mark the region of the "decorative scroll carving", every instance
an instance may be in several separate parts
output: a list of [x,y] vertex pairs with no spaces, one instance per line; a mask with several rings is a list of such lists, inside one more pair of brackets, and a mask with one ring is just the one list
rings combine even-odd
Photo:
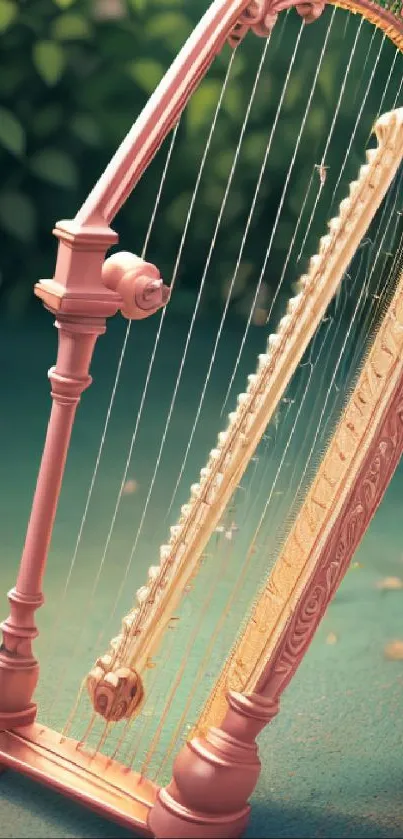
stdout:
[[[276,697],[283,691],[291,679],[310,643],[327,606],[334,595],[363,536],[380,502],[403,452],[403,381],[401,380],[387,411],[385,421],[368,453],[364,464],[344,505],[340,518],[334,527],[331,537],[321,553],[317,570],[304,593],[282,641],[276,650],[269,669],[264,672],[256,687],[256,691],[265,695],[268,691]],[[403,337],[403,320],[400,331]],[[329,564],[329,556],[334,558]],[[403,339],[400,346],[403,350]]]
[[154,314],[168,302],[170,295],[170,289],[163,282],[156,266],[129,252],[122,251],[113,255],[104,262],[102,270],[102,278],[106,287],[120,294],[123,304],[121,308],[122,315],[128,319],[137,320],[144,319]]
[[359,13],[386,33],[396,46],[403,50],[403,7],[400,0],[394,4],[393,8],[389,9],[371,0],[311,0],[311,2],[299,3],[295,0],[252,0],[240,16],[237,22],[229,34],[228,41],[232,47],[236,47],[244,38],[250,29],[257,37],[269,37],[280,13],[295,6],[296,11],[304,20],[308,24],[314,22],[322,13],[327,2],[354,13]]
[[[156,649],[191,577],[197,570],[201,555],[266,428],[268,423],[324,312],[336,292],[344,272],[390,184],[401,160],[403,144],[403,109],[381,117],[376,126],[379,148],[368,152],[368,165],[361,168],[359,180],[350,186],[350,196],[341,203],[339,216],[329,223],[329,234],[321,239],[318,255],[311,259],[308,274],[301,277],[299,294],[289,301],[287,313],[280,323],[277,333],[269,337],[267,353],[260,356],[257,372],[250,377],[247,392],[239,395],[237,410],[231,414],[228,429],[219,435],[217,446],[211,453],[207,465],[201,472],[200,483],[192,486],[190,502],[183,506],[178,524],[171,528],[171,540],[160,549],[160,565],[150,568],[148,583],[137,592],[137,604],[123,620],[121,634],[112,640],[109,652],[98,661],[106,673],[126,667],[131,679],[134,670],[140,678]],[[124,681],[119,680],[117,688],[124,690]],[[93,685],[93,670],[88,684]]]
[[301,4],[297,4],[294,0],[252,0],[243,12],[229,36],[228,40],[231,46],[235,47],[242,41],[249,30],[253,31],[258,37],[268,37],[271,33],[280,12],[295,6],[297,12],[304,19],[306,23],[310,23],[316,20],[322,13],[326,4],[326,0],[313,0],[309,2]]
[[392,476],[403,450],[403,274],[353,393],[295,523],[272,572],[256,603],[252,616],[231,655],[203,712],[199,725],[202,731],[219,723],[227,710],[226,695],[228,689],[262,694],[277,699],[298,667],[330,600],[333,596]]

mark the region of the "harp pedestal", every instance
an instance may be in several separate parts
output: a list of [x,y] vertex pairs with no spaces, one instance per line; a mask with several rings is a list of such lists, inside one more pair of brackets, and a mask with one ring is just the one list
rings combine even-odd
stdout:
[[36,294],[56,317],[56,326],[58,330],[58,349],[56,365],[48,373],[51,384],[52,407],[39,474],[16,585],[9,593],[10,615],[0,626],[3,634],[3,642],[0,648],[0,731],[33,724],[36,716],[36,706],[32,701],[39,674],[39,666],[33,654],[32,644],[38,634],[34,618],[36,610],[43,604],[42,583],[75,415],[83,391],[88,388],[92,381],[89,370],[96,341],[106,330],[106,318],[116,313],[120,300],[119,295],[101,285],[101,273],[105,252],[118,238],[108,227],[87,229],[71,222],[62,222],[54,231],[59,240],[58,260],[54,280],[42,280],[35,288]]
[[196,737],[186,744],[175,760],[172,780],[168,787],[159,791],[156,803],[150,813],[148,823],[150,830],[157,839],[232,839],[241,836],[248,821],[250,809],[248,802],[258,780],[261,767],[255,738],[278,712],[278,702],[256,694],[248,696],[230,692],[228,696],[229,708],[220,728],[210,728],[204,737]]
[[0,729],[8,729],[31,724],[36,716],[36,706],[32,701],[39,674],[39,666],[33,654],[32,645],[38,633],[34,617],[36,610],[43,604],[42,581],[75,414],[82,392],[92,383],[88,371],[97,337],[105,331],[105,318],[77,318],[59,315],[57,323],[59,338],[57,365],[48,372],[52,387],[51,392],[53,403],[37,485],[21,563],[16,585],[9,593],[10,615],[1,625],[4,640],[0,650]]

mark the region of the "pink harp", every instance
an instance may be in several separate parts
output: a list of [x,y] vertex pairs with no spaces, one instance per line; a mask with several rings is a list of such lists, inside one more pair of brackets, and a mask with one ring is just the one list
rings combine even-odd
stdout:
[[[289,0],[214,0],[175,60],[74,219],[57,223],[58,254],[54,278],[36,283],[35,293],[56,319],[58,346],[56,365],[50,369],[52,408],[25,544],[15,587],[9,592],[10,616],[2,623],[3,641],[0,653],[0,759],[2,767],[13,768],[137,832],[163,839],[174,837],[238,837],[245,830],[260,769],[256,738],[278,712],[280,696],[298,667],[393,476],[403,449],[403,289],[400,196],[403,145],[402,77],[403,21],[401,0],[387,7],[370,0],[345,0],[329,7],[323,2],[294,4]],[[323,41],[301,125],[292,140],[292,155],[273,228],[277,226],[309,114],[329,39],[351,20],[355,26],[350,48],[354,51],[362,32],[384,56],[367,65],[371,87],[377,66],[383,66],[382,99],[359,97],[339,175],[327,174],[327,155],[337,116],[346,93],[354,55],[348,58],[320,157],[315,161],[297,225],[304,234],[299,253],[305,255],[308,233],[329,182],[342,200],[327,227],[320,223],[321,241],[304,274],[294,256],[295,230],[281,277],[294,259],[298,286],[238,400],[175,524],[122,622],[121,630],[86,675],[77,702],[90,707],[90,723],[70,737],[73,714],[61,734],[37,719],[38,664],[32,645],[38,634],[34,615],[43,602],[43,579],[77,406],[91,382],[90,367],[97,338],[105,333],[107,319],[120,311],[127,320],[145,320],[167,306],[171,292],[154,263],[125,251],[106,256],[119,237],[110,226],[169,134],[175,139],[178,123],[216,58],[230,45],[236,60],[247,42],[259,35],[266,46],[290,24],[297,33],[292,60],[315,26],[323,26]],[[280,545],[270,566],[267,546],[268,506],[276,495],[277,477],[268,484],[263,468],[259,480],[265,497],[258,510],[258,454],[280,420],[284,436],[270,457],[270,466],[279,475],[299,417],[299,400],[323,417],[323,406],[313,399],[319,356],[331,330],[346,381],[321,432],[322,452],[316,436],[307,442],[307,464],[295,478]],[[177,649],[176,677],[168,680],[153,711],[147,711],[153,683],[152,659],[166,654],[174,633],[167,633],[178,612],[186,623],[185,595],[195,586],[197,604],[206,616],[205,591],[214,572],[216,593],[223,573],[236,581],[217,618],[217,602],[211,613],[214,625],[204,651],[190,654],[198,640],[196,609]],[[248,474],[244,516],[253,532],[241,534],[237,558],[227,556],[235,530],[231,504]],[[362,114],[376,134],[376,145],[351,152]],[[150,767],[155,757],[165,766],[176,753],[169,785],[151,779]],[[360,316],[359,342],[350,347],[350,327],[339,345],[340,310],[356,326]],[[253,316],[268,312],[259,295],[267,262],[265,258],[240,352]],[[131,723],[145,740],[139,753],[126,758]],[[175,704],[183,673],[194,665],[194,686]],[[202,681],[216,638],[224,639],[213,670]],[[276,127],[292,69],[290,64],[271,131]],[[230,172],[231,179],[247,131],[245,121]],[[205,393],[204,387],[185,456],[187,460]],[[272,137],[271,132],[257,184],[262,185]],[[228,614],[238,616],[238,631],[224,629]],[[174,738],[163,740],[170,713]],[[226,392],[237,381],[239,354]],[[342,291],[355,270],[352,291]],[[222,543],[211,561],[213,539]],[[341,178],[350,161],[349,185]],[[247,227],[257,203],[255,191]],[[183,465],[171,499],[176,498]],[[230,293],[241,263],[238,257]],[[287,508],[279,509],[277,517],[283,521]],[[147,735],[148,715],[154,719]]]

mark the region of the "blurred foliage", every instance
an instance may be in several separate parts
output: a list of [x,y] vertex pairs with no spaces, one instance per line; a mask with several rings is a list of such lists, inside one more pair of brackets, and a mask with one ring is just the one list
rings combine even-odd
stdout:
[[[53,274],[55,249],[50,232],[56,220],[73,216],[205,9],[205,0],[69,0],[0,0],[0,216],[2,301],[8,312],[20,311],[31,298],[33,281]],[[258,86],[217,245],[212,282],[208,284],[207,304],[222,298],[231,275],[259,170],[300,22],[295,13],[290,14],[285,37],[280,21],[272,39],[276,55]],[[198,221],[190,225],[187,245],[181,264],[179,280],[190,288],[198,286],[256,74],[263,42],[252,36],[238,49],[198,200]],[[211,122],[221,90],[230,52],[227,45],[191,101],[180,124],[177,143],[150,246],[150,256],[169,278]],[[303,54],[304,80],[297,74],[291,78],[284,100],[280,135],[273,144],[268,172],[264,180],[239,275],[241,292],[260,268],[263,246],[274,220],[286,173],[329,18],[315,24],[317,33],[304,40]],[[305,149],[309,148],[310,158],[298,157],[298,176],[291,191],[274,249],[280,255],[290,240],[315,154],[320,154],[338,94],[341,75],[358,23],[350,20],[348,27],[338,28],[331,40],[305,130]],[[161,151],[115,223],[123,247],[140,252],[160,180],[165,157]],[[351,135],[351,110],[357,99],[357,88],[353,83],[345,94],[335,137],[336,159],[338,138]],[[382,91],[378,83],[368,100],[369,121],[361,121],[356,140],[365,143]],[[360,43],[359,64],[365,67],[371,32],[371,27]],[[392,54],[387,44],[380,65],[386,76]]]

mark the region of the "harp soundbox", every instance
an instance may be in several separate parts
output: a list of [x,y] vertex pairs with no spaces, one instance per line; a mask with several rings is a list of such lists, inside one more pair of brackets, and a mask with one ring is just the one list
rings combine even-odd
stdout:
[[[403,146],[402,80],[403,18],[400,0],[387,6],[367,0],[345,0],[331,7],[322,2],[214,0],[161,82],[75,218],[55,225],[58,253],[54,279],[38,281],[34,291],[57,320],[58,344],[57,364],[50,371],[52,409],[17,582],[9,593],[10,615],[2,624],[3,640],[0,652],[0,762],[139,832],[157,837],[236,837],[244,832],[260,767],[256,738],[278,712],[280,696],[295,672],[393,476],[403,449],[403,290],[401,189]],[[42,585],[77,405],[91,382],[89,370],[97,338],[105,332],[107,319],[120,311],[128,321],[122,361],[132,321],[160,318],[144,388],[145,396],[158,343],[175,281],[180,259],[215,128],[237,59],[257,35],[264,47],[223,193],[170,407],[136,536],[110,619],[116,634],[108,645],[104,627],[94,643],[94,656],[62,732],[47,726],[46,708],[36,716],[41,683],[33,645],[38,633],[34,615],[43,602]],[[291,54],[268,130],[264,152],[229,287],[189,437],[167,509],[169,516],[180,507],[177,519],[136,594],[129,596],[133,563],[158,470],[200,300],[237,165],[248,136],[248,118],[272,48],[274,72],[286,45]],[[232,52],[197,173],[169,286],[154,262],[125,250],[107,255],[119,238],[110,225],[167,138],[170,144],[146,241],[147,245],[180,131],[180,119],[217,57],[228,60]],[[222,333],[262,187],[270,178],[269,156],[293,135],[281,193],[276,203],[245,329],[230,375],[223,407],[231,400],[251,324],[258,310],[271,325],[285,277],[288,300],[283,315],[258,360],[186,500],[181,489]],[[338,92],[321,133],[322,149],[314,148],[307,132],[332,37],[342,59]],[[281,267],[276,273],[274,296],[266,308],[258,303],[274,241],[291,192],[298,196],[298,208]],[[142,399],[96,585],[104,568],[144,405]],[[338,167],[328,173],[328,160],[342,108],[349,119],[349,131],[337,139]],[[302,146],[311,153],[308,185],[292,188]],[[104,433],[66,586],[70,584],[105,437]],[[304,80],[305,49],[309,49],[321,42],[312,78]],[[312,236],[322,235],[305,270],[301,270]],[[288,115],[304,97],[298,128]],[[363,37],[368,57],[363,70],[357,47]],[[83,653],[79,634],[69,654],[75,660]],[[56,695],[65,689],[65,676],[54,677]],[[348,94],[359,70],[365,73],[353,96]],[[292,78],[297,80],[297,97],[287,99]],[[173,779],[166,785],[164,773],[173,762]],[[279,476],[285,474],[286,489],[278,493]],[[118,627],[116,608],[126,613]],[[165,661],[172,660],[174,669],[166,673]],[[376,142],[366,141],[372,126]]]

